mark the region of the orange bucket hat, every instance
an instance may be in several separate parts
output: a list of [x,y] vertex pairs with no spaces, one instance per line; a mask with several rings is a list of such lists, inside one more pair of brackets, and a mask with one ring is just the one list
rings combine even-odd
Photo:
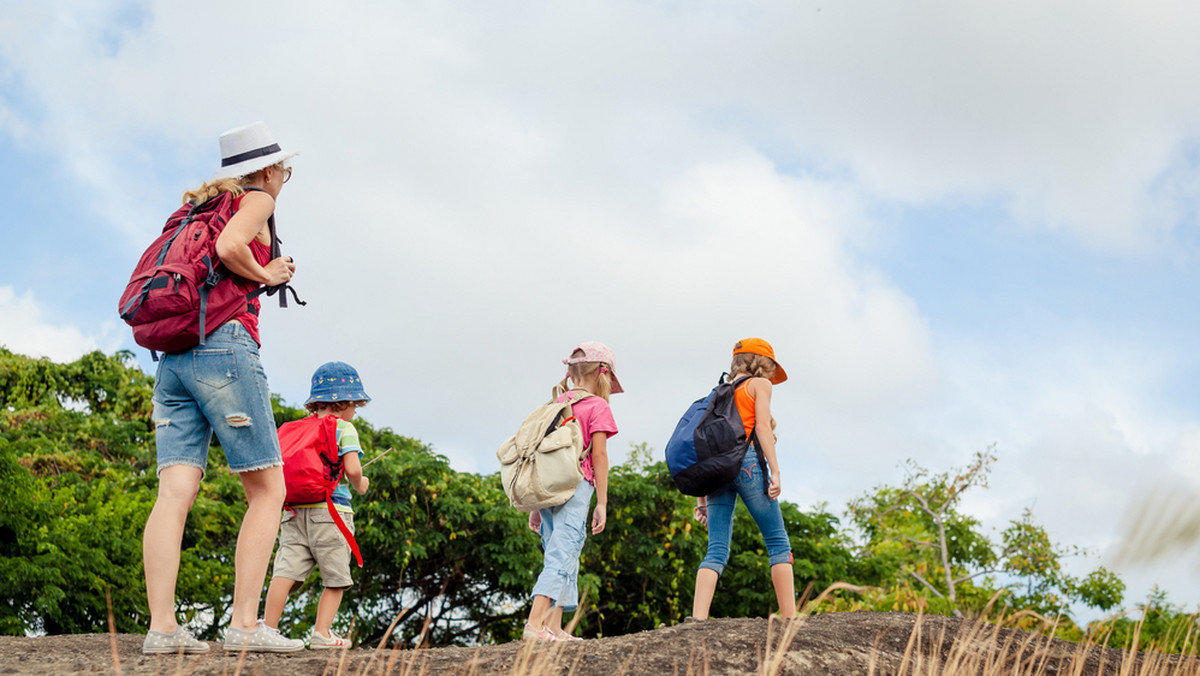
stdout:
[[763,356],[769,358],[775,362],[775,370],[773,376],[769,379],[774,384],[779,384],[787,380],[788,376],[782,365],[776,360],[773,348],[768,342],[760,338],[755,338],[746,338],[736,343],[733,350],[733,355],[742,354],[751,354]]

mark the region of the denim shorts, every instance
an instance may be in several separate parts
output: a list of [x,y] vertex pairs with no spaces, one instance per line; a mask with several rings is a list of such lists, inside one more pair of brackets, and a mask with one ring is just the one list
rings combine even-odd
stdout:
[[178,353],[161,355],[155,382],[152,418],[155,426],[158,472],[171,465],[188,465],[205,470],[211,438],[214,430],[232,472],[252,471],[282,465],[282,461],[267,382],[259,357],[258,346],[243,326],[236,322],[227,322],[206,338],[206,344]]
[[733,519],[736,501],[739,495],[759,529],[767,549],[770,565],[793,562],[791,548],[778,501],[765,495],[765,482],[755,449],[751,446],[747,451],[736,479],[707,497],[707,509],[709,541],[706,555],[699,567],[711,569],[721,574],[729,558]]
[[550,598],[553,606],[561,606],[565,612],[573,612],[578,606],[578,574],[581,552],[586,539],[587,516],[594,490],[589,482],[581,481],[572,497],[565,504],[540,510],[542,521],[540,530],[544,551],[544,566],[536,582],[531,595],[541,595]]

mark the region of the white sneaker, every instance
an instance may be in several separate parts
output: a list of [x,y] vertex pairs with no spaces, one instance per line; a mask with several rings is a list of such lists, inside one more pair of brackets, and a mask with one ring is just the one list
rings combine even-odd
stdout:
[[305,642],[300,639],[290,639],[282,636],[278,630],[265,625],[263,620],[259,618],[257,628],[253,631],[247,631],[231,627],[227,629],[223,648],[227,651],[273,652],[285,653],[299,651],[305,649]]
[[329,637],[324,636],[314,629],[311,633],[309,639],[309,647],[314,650],[319,649],[340,649],[346,647],[348,644],[346,640],[335,633],[331,631]]
[[189,654],[205,653],[209,651],[209,645],[196,639],[190,632],[181,626],[174,632],[169,634],[153,631],[148,631],[143,644],[143,654],[162,654],[183,652]]

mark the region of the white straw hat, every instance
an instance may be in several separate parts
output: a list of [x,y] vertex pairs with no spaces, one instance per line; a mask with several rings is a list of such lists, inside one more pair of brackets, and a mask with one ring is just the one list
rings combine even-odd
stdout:
[[264,168],[277,164],[299,154],[298,152],[282,150],[267,127],[265,123],[260,121],[249,125],[228,130],[220,135],[219,142],[222,160],[220,169],[214,178],[235,178],[249,175]]

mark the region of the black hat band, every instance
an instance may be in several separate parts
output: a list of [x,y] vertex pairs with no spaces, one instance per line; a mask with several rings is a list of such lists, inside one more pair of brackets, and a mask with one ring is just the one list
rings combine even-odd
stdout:
[[222,167],[226,167],[259,157],[270,155],[282,151],[278,143],[242,153],[222,159]]

